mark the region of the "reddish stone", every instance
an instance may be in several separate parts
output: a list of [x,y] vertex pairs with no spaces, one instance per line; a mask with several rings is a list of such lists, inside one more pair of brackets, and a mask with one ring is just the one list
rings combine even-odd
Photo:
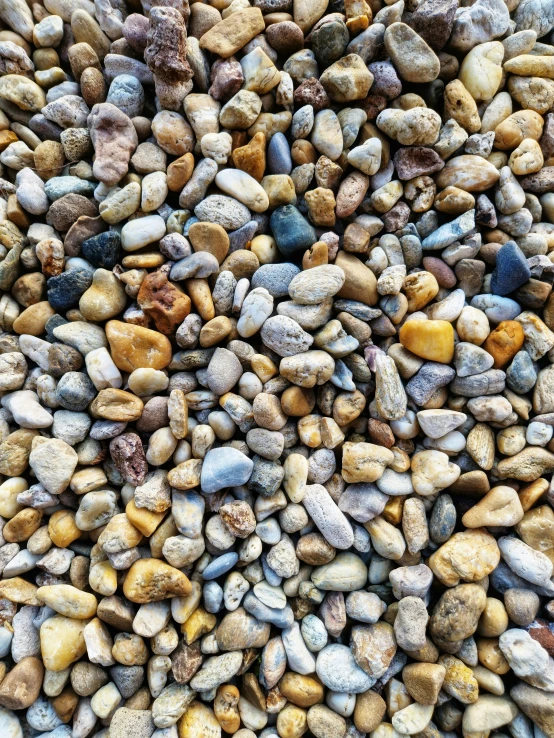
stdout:
[[451,34],[456,12],[458,8],[458,0],[424,0],[417,8],[411,16],[409,23],[414,30],[434,49],[441,49],[447,42]]
[[426,271],[430,272],[436,279],[440,287],[451,289],[451,288],[455,287],[457,280],[455,274],[446,263],[439,258],[427,256],[423,258],[423,265]]
[[390,210],[380,216],[384,225],[384,231],[387,233],[392,233],[403,228],[408,223],[411,213],[409,206],[405,202],[400,201],[393,206]]
[[395,437],[390,427],[387,423],[371,418],[368,421],[368,429],[372,442],[378,445],[381,445],[390,448],[395,445]]
[[312,105],[315,113],[329,107],[330,103],[329,98],[323,87],[316,78],[310,78],[300,84],[294,92],[294,102],[297,108],[307,105]]
[[361,108],[366,112],[368,121],[375,120],[380,113],[386,108],[387,102],[386,98],[380,95],[370,94],[367,97],[357,103],[356,106]]
[[213,64],[210,75],[211,83],[208,93],[216,100],[221,102],[228,100],[239,91],[244,81],[244,77],[241,65],[234,56],[226,59],[219,59]]
[[122,434],[111,440],[109,447],[111,457],[117,469],[125,481],[130,484],[137,486],[143,483],[148,471],[148,467],[140,437],[135,433],[130,432]]
[[554,623],[550,623],[542,619],[537,619],[526,628],[526,629],[533,640],[537,641],[548,652],[550,656],[554,656]]
[[200,641],[198,640],[189,646],[183,641],[171,655],[172,668],[172,672],[176,682],[182,684],[188,683],[201,666],[203,660],[203,656],[200,647]]
[[287,57],[300,50],[304,47],[304,36],[302,31],[298,25],[291,21],[284,21],[282,22],[273,24],[267,27],[265,34],[270,45],[279,53]]
[[167,83],[185,82],[193,77],[193,72],[186,58],[186,40],[187,36],[185,23],[182,15],[177,9],[170,7],[153,7],[150,12],[150,27],[147,38],[148,44],[144,53],[145,60],[152,72]]
[[442,158],[433,149],[419,146],[402,148],[397,151],[394,156],[393,161],[400,180],[409,180],[416,177],[424,175],[429,175],[442,169],[445,164]]
[[191,306],[191,299],[168,280],[167,269],[163,267],[155,272],[148,274],[143,281],[137,297],[137,302],[146,315],[153,320],[158,330],[165,335],[172,335],[176,329],[190,312]]

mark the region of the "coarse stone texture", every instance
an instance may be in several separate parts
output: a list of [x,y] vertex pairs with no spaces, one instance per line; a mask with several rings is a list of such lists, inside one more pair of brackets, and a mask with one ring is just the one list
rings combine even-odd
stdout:
[[43,4],[0,0],[0,738],[222,738],[361,738],[444,737],[554,738],[554,484],[554,112],[554,5],[548,0],[429,0],[386,2],[307,0],[142,0],[45,0]]

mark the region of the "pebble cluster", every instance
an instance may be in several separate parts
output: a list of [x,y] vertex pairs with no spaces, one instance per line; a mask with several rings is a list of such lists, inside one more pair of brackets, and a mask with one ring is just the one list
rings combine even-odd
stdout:
[[554,40],[554,0],[207,0],[37,0],[0,1],[0,738],[345,738],[554,738],[554,294]]

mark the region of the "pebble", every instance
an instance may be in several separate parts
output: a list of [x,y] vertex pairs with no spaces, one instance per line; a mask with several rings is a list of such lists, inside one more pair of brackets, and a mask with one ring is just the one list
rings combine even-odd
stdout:
[[550,265],[554,137],[551,37],[554,19],[549,2],[425,0],[419,4],[272,0],[133,6],[123,0],[46,0],[45,7],[8,0],[0,8],[0,175],[0,416],[0,733],[10,738],[120,736],[131,729],[146,738],[301,737],[486,734],[526,737],[554,732],[551,613],[552,539],[549,474],[554,470],[552,372],[554,337]]
[[316,663],[316,673],[325,686],[336,692],[357,694],[367,691],[375,681],[358,666],[350,649],[346,646],[338,644],[330,644],[319,652]]

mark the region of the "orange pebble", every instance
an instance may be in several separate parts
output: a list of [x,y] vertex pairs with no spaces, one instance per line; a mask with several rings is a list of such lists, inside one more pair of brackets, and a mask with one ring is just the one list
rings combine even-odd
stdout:
[[524,341],[524,334],[522,326],[519,322],[512,320],[508,320],[500,323],[495,330],[491,332],[482,347],[494,357],[494,368],[498,369],[507,365],[521,348]]

